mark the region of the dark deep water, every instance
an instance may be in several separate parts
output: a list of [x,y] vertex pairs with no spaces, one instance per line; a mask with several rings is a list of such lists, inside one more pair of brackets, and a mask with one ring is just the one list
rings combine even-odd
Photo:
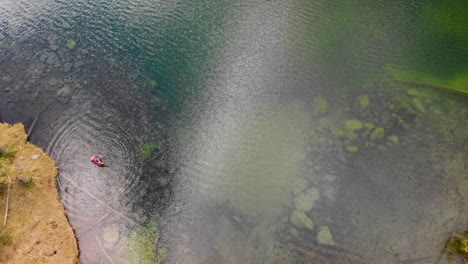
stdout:
[[[151,227],[155,220],[160,231],[159,247],[167,249],[166,263],[449,263],[442,250],[450,235],[467,229],[468,95],[468,21],[465,16],[468,6],[464,0],[441,4],[436,1],[157,1],[55,1],[49,0],[23,1],[1,0],[0,5],[0,114],[3,122],[24,122],[28,128],[35,124],[30,141],[45,149],[55,160],[59,168],[59,191],[78,239],[82,263],[111,263],[106,254],[116,263],[153,263],[144,255],[154,249],[145,242],[155,240]],[[103,155],[108,166],[100,169],[89,162],[89,157],[97,153]]]

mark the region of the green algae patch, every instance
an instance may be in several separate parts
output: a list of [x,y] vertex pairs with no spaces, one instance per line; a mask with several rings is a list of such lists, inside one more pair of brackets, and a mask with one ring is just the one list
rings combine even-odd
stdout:
[[369,99],[367,95],[362,95],[357,97],[357,101],[358,101],[361,108],[363,110],[369,107],[370,101],[369,103]]
[[417,71],[411,70],[402,70],[398,69],[393,65],[388,65],[387,68],[392,75],[394,79],[402,82],[423,85],[427,85],[448,90],[462,93],[468,95],[468,74],[458,74],[453,77],[449,79],[445,79],[439,78],[433,75]]
[[150,141],[144,144],[140,153],[140,157],[141,156],[144,158],[149,158],[151,154],[158,146],[158,144],[154,141]]
[[324,97],[323,96],[319,96],[313,99],[313,112],[314,116],[320,116],[325,115],[328,111],[328,103]]
[[382,127],[378,127],[374,129],[370,136],[370,139],[376,141],[374,140],[378,140],[384,138],[385,132],[384,128]]
[[66,45],[69,50],[70,48],[70,50],[75,48],[77,44],[75,40],[71,39],[70,38],[67,42],[67,45]]
[[349,131],[358,131],[363,128],[363,125],[361,121],[354,119],[352,120],[347,120],[345,123],[345,129]]

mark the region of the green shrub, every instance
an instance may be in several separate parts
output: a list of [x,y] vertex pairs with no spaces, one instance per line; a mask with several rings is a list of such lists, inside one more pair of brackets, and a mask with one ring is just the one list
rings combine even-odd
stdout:
[[12,236],[7,232],[2,233],[4,234],[0,234],[0,246],[7,246],[12,244]]
[[15,156],[15,152],[0,148],[0,159],[6,159],[11,161],[14,157]]
[[27,189],[31,189],[35,187],[36,185],[34,181],[34,179],[33,181],[32,179],[24,183],[24,187]]

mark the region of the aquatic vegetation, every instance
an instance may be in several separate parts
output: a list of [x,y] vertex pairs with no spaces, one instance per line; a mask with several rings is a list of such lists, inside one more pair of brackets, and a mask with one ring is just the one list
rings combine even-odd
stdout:
[[291,223],[297,227],[301,228],[305,228],[311,230],[313,230],[314,226],[313,221],[302,211],[298,210],[294,210],[290,218]]
[[460,74],[448,80],[439,78],[433,75],[415,71],[405,70],[406,71],[396,69],[395,66],[389,65],[387,68],[392,75],[395,79],[406,83],[415,84],[426,85],[443,89],[451,91],[459,92],[464,94],[468,94],[468,75]]
[[420,15],[411,23],[417,23],[418,27],[408,27],[408,33],[415,33],[408,48],[403,52],[402,61],[402,65],[406,65],[404,69],[394,72],[396,79],[406,82],[416,83],[433,86],[444,89],[448,91],[460,92],[466,94],[468,91],[468,76],[466,72],[468,68],[468,59],[464,47],[468,47],[468,36],[466,28],[468,21],[466,14],[466,2],[462,0],[456,0],[452,1],[442,1],[429,5],[423,5],[419,11]]
[[318,243],[331,246],[335,246],[335,242],[331,233],[329,227],[325,226],[320,226],[316,238]]
[[67,42],[67,45],[66,45],[69,50],[70,48],[70,50],[75,48],[77,44],[75,40],[71,39],[70,38]]
[[151,154],[158,146],[158,144],[154,141],[150,141],[144,144],[140,153],[140,155],[144,158],[149,158]]
[[167,256],[168,253],[166,248],[159,247],[158,243],[159,237],[159,230],[157,227],[157,223],[156,218],[153,218],[148,225],[143,228],[138,228],[131,233],[129,241],[127,245],[128,246],[129,254],[127,258],[122,262],[127,263],[144,264],[148,264],[159,263],[163,261]]

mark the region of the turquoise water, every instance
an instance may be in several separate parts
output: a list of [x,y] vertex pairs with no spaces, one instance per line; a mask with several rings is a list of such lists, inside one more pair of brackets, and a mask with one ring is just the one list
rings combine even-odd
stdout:
[[[464,1],[443,4],[429,1],[334,1],[135,1],[42,1],[4,1],[0,3],[0,115],[4,122],[24,122],[29,128],[37,117],[31,140],[45,149],[57,162],[59,169],[59,191],[78,239],[82,263],[132,263],[153,263],[154,220],[159,231],[159,248],[167,249],[166,263],[439,263],[449,263],[443,245],[453,234],[466,230],[467,216],[466,152],[468,107],[466,97],[468,58],[465,15],[468,8]],[[109,167],[96,168],[88,160],[93,154],[101,154]]]

